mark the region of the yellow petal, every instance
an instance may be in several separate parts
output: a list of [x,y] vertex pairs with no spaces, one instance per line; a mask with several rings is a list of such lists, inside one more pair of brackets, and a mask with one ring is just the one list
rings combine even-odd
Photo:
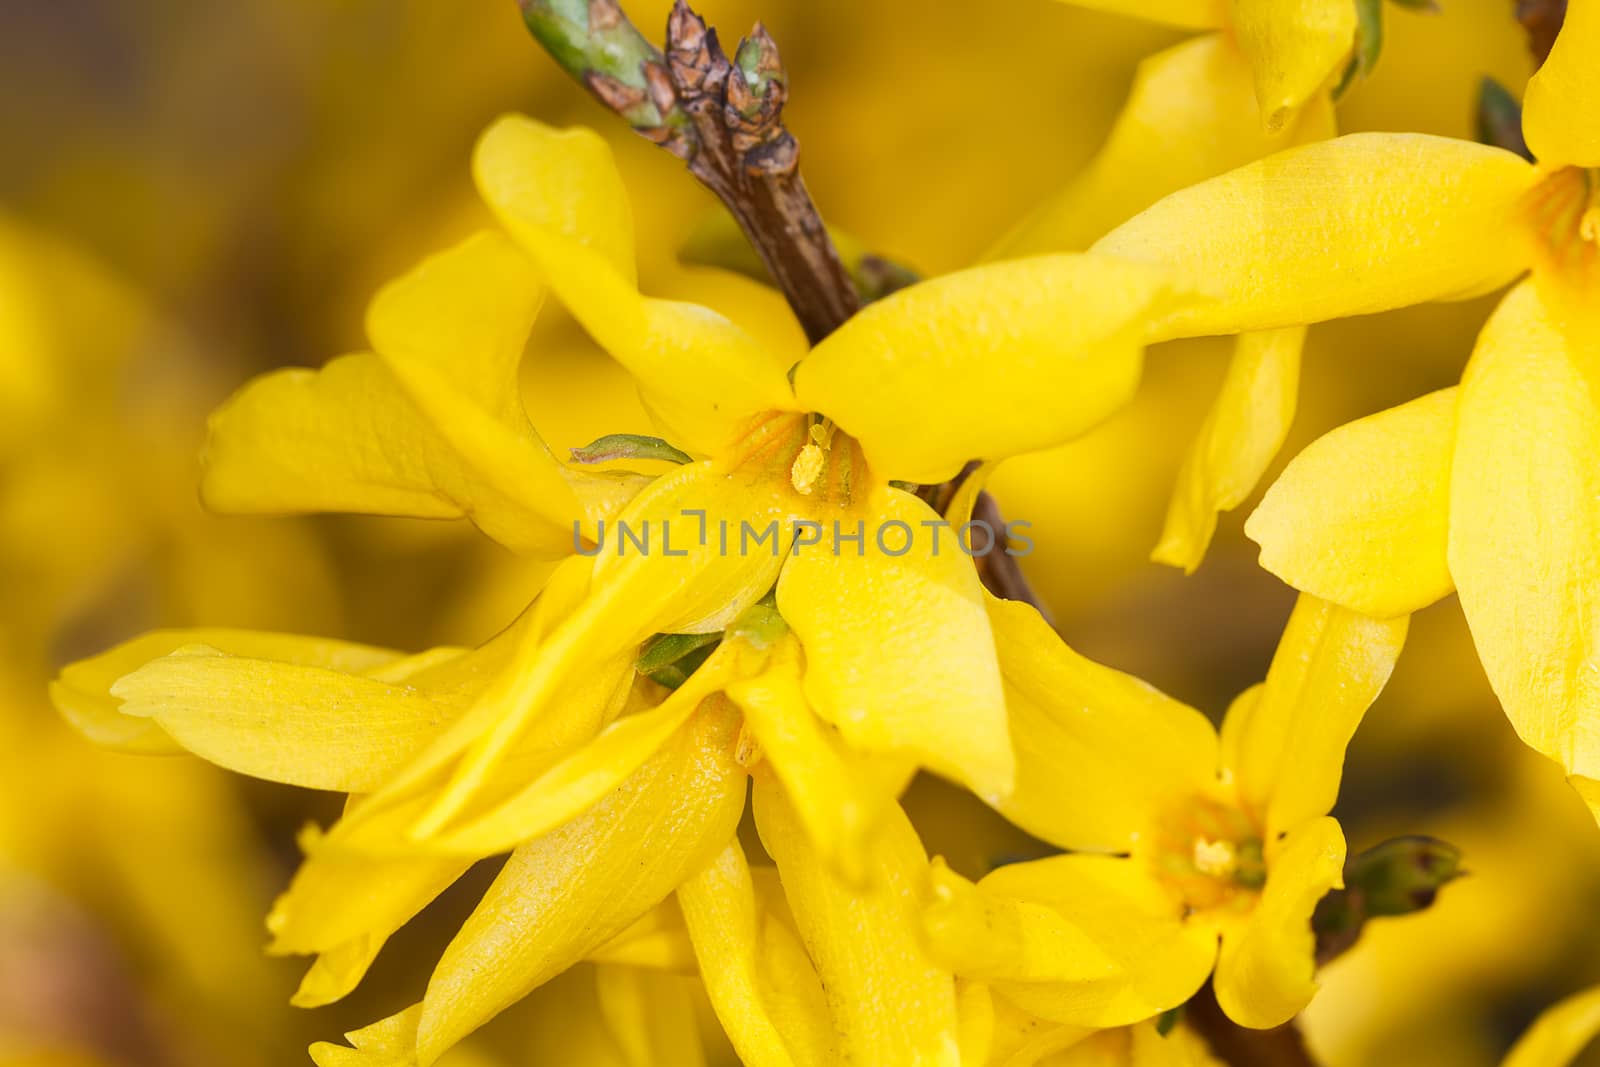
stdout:
[[479,138],[472,167],[481,196],[520,241],[528,230],[541,230],[581,245],[593,259],[629,287],[635,285],[635,234],[629,197],[608,145],[600,136],[583,126],[560,131],[525,116],[510,114],[499,117]]
[[1192,572],[1198,567],[1215,532],[1218,512],[1234,509],[1251,494],[1286,438],[1296,407],[1305,328],[1294,327],[1240,336],[1222,387],[1182,463],[1161,538],[1151,558]]
[[1215,977],[1215,992],[1225,1014],[1244,1027],[1270,1028],[1287,1022],[1309,1003],[1315,992],[1315,940],[1310,921],[1317,902],[1330,890],[1341,886],[1346,843],[1335,819],[1323,817],[1300,826],[1268,852],[1268,880],[1252,912],[1240,923],[1225,929]]
[[1561,31],[1546,61],[1529,82],[1523,103],[1523,131],[1529,148],[1543,165],[1600,167],[1600,126],[1593,117],[1600,112],[1600,71],[1595,58],[1600,51],[1600,12],[1592,0],[1573,0],[1566,5]]
[[[1003,996],[991,991],[994,1017],[993,1038],[989,1058],[975,1061],[997,1067],[1035,1067],[1041,1063],[1052,1067],[1070,1067],[1078,1062],[1070,1058],[1098,1034],[1107,1039],[1122,1034],[1120,1030],[1108,1031],[1060,1023],[1038,1017],[1016,1006]],[[1098,1067],[1106,1067],[1103,1056]],[[1113,1057],[1110,1064],[1118,1064]]]
[[1229,16],[1227,0],[1064,0],[1073,6],[1123,15],[1181,28],[1204,29],[1226,26]]
[[434,517],[470,517],[486,534],[515,549],[550,556],[572,551],[574,520],[582,517],[568,479],[588,476],[565,471],[534,432],[521,408],[516,369],[542,293],[531,264],[504,236],[484,232],[426,261],[379,293],[369,310],[368,331],[378,354],[341,357],[317,372],[289,368],[256,379],[227,402],[211,418],[203,493],[209,506],[228,512],[298,512],[327,510]]
[[[307,854],[288,891],[277,901],[267,922],[274,937],[272,952],[321,954],[293,1000],[303,1006],[316,1006],[340,998],[353,988],[389,937],[454,881],[479,857],[419,854],[408,833],[429,801],[427,794],[385,807],[366,807],[338,822],[325,836],[311,832],[301,838]],[[541,775],[561,754],[591,739],[614,710],[615,696],[605,691],[614,685],[606,676],[613,671],[632,677],[632,659],[598,670],[597,684],[566,689],[568,696],[545,721],[538,740],[519,745],[506,760],[505,780],[492,783],[491,797],[504,796]],[[460,699],[460,690],[486,658],[481,652],[414,673],[415,682],[446,699]],[[485,649],[499,654],[512,642],[503,636]]]
[[795,375],[795,395],[803,407],[825,413],[862,443],[872,470],[879,478],[935,483],[948,479],[972,458],[998,458],[1064,443],[1093,426],[1130,399],[1139,379],[1148,318],[1171,298],[1165,273],[1145,267],[1081,254],[1042,257],[995,263],[923,282],[869,306],[824,340],[801,363]]
[[214,647],[190,644],[151,662],[116,682],[109,692],[122,703],[123,714],[153,719],[184,748],[214,763],[250,776],[311,788],[355,792],[371,790],[440,731],[449,711],[410,688],[313,666],[231,656]]
[[1409,617],[1375,620],[1302,593],[1286,627],[1258,698],[1238,701],[1232,710],[1246,717],[1225,725],[1233,763],[1224,770],[1236,785],[1241,802],[1265,825],[1268,840],[1329,812],[1336,800],[1346,747],[1366,711],[1385,686],[1403,645]]
[[423,1005],[417,1004],[383,1020],[345,1035],[354,1049],[319,1042],[311,1047],[310,1054],[317,1067],[407,1067],[414,1061],[411,1054]]
[[799,548],[783,569],[776,594],[779,609],[806,651],[805,692],[810,705],[838,728],[852,748],[913,757],[923,766],[968,785],[981,795],[998,799],[1012,789],[1013,758],[995,649],[974,564],[956,543],[956,533],[916,496],[891,487],[878,487],[866,507],[841,523],[864,522],[865,536],[860,555],[853,544],[834,545],[831,530],[819,545]]
[[681,974],[694,974],[696,967],[696,959],[682,913],[674,897],[669,899],[637,920],[620,934],[590,953],[588,959],[592,962],[658,970]]
[[1513,726],[1528,745],[1561,763],[1570,774],[1600,777],[1600,735],[1595,726],[1600,703],[1600,547],[1600,443],[1600,351],[1562,335],[1531,282],[1508,295],[1483,332],[1463,380],[1451,487],[1449,561],[1481,662]]
[[1246,522],[1245,534],[1261,545],[1260,565],[1298,589],[1374,617],[1391,617],[1417,611],[1449,594],[1454,588],[1446,557],[1451,461],[1455,440],[1458,391],[1452,387],[1337,428],[1311,444],[1290,463]]
[[1034,608],[1023,603],[986,598],[1004,683],[1017,764],[1016,788],[997,808],[1014,823],[1057,846],[1077,850],[1128,851],[1157,816],[1209,788],[1217,772],[1217,736],[1207,718],[1135,678],[1085,659],[1067,646]]
[[1161,1033],[1156,1022],[1152,1020],[1138,1025],[1132,1029],[1131,1067],[1226,1067],[1223,1061],[1213,1056],[1207,1042],[1190,1026],[1181,1021],[1171,1032]]
[[1501,1067],[1568,1067],[1600,1032],[1600,989],[1590,989],[1568,997],[1545,1011],[1523,1035],[1502,1062]]
[[788,927],[764,914],[742,850],[736,841],[729,844],[715,861],[680,886],[677,894],[710,999],[742,1063],[750,1067],[820,1067],[836,1061],[824,987]]
[[1123,1025],[1153,1016],[1184,1001],[1202,986],[1217,956],[1216,928],[1184,919],[1183,904],[1152,878],[1144,864],[1122,857],[1072,854],[1000,867],[975,886],[948,871],[936,869],[933,897],[924,917],[925,932],[936,955],[959,973],[988,981],[997,993],[1037,1016],[1077,1026],[1100,1027]]
[[293,1000],[299,1006],[312,1007],[330,1003],[348,994],[357,985],[387,939],[465,872],[473,861],[451,857],[382,859],[314,848],[298,869],[288,890],[276,900],[266,923],[274,939],[269,950],[275,954],[319,954],[319,959],[307,974]]
[[653,1067],[668,1064],[685,1067],[704,1067],[706,1060],[695,1017],[689,978],[628,967],[601,965],[595,968],[597,1003],[608,1030],[623,1052],[624,1061],[632,1067]]
[[353,991],[365,976],[383,946],[383,939],[376,937],[363,937],[340,945],[318,955],[306,972],[290,1000],[293,1006],[303,1008],[316,1008],[335,1003]]
[[839,1043],[837,1061],[889,1067],[955,1067],[959,1062],[957,1005],[953,978],[929,961],[917,937],[917,895],[926,867],[926,856],[910,822],[898,808],[890,814],[880,838],[869,891],[854,890],[830,872],[774,776],[757,771],[754,781],[754,812],[763,845],[776,862],[796,923],[825,989]]
[[626,193],[605,141],[585,128],[558,131],[522,116],[503,116],[479,140],[473,168],[482,197],[533,259],[550,287],[597,342],[638,378],[647,405],[664,420],[680,443],[703,452],[714,452],[754,413],[793,406],[781,352],[767,349],[722,315],[694,305],[643,298],[637,290],[632,259],[632,221]]
[[1600,823],[1600,779],[1593,778],[1581,775],[1569,775],[1568,782],[1579,794],[1596,820]]
[[[500,722],[520,683],[552,642],[553,635],[568,621],[590,592],[593,563],[582,556],[573,556],[556,567],[529,609],[491,642],[494,655],[481,660],[464,684],[454,687],[454,700],[464,703],[464,710],[440,737],[391,778],[380,791],[361,806],[364,811],[384,807],[396,799],[412,797],[463,752]],[[596,709],[618,696],[613,687],[621,684],[623,701],[632,678],[631,656],[623,657],[621,648],[608,657],[583,660],[584,669],[550,681],[552,688],[569,698],[561,706],[574,714],[554,716],[554,728],[526,741],[530,747],[546,753],[559,752],[566,745],[584,741],[622,708],[619,702],[608,714],[595,720]],[[619,658],[630,660],[620,669],[626,680],[613,676]],[[574,731],[575,720],[587,725]]]
[[1282,128],[1293,114],[1329,83],[1350,56],[1357,28],[1356,5],[1349,0],[1232,0],[1232,27],[1252,72],[1261,119],[1270,130]]
[[729,720],[720,729],[685,732],[599,804],[557,830],[517,849],[445,952],[429,983],[418,1033],[418,1060],[424,1067],[473,1030],[628,927],[718,853],[734,833],[744,804],[746,774],[732,759],[735,724]]
[[780,646],[770,669],[756,678],[731,684],[727,693],[744,714],[745,726],[759,744],[762,757],[769,763],[813,839],[813,844],[834,870],[852,884],[862,884],[867,875],[874,832],[895,802],[895,792],[880,782],[842,742],[835,730],[818,719],[806,701],[801,682],[801,667],[797,644],[791,639]]
[[1073,180],[1005,238],[988,258],[1006,258],[1085,249],[1101,236],[1166,195],[1261,158],[1290,145],[1333,136],[1331,108],[1309,108],[1304,117],[1278,132],[1265,131],[1257,114],[1250,68],[1230,35],[1211,34],[1188,41],[1141,61],[1126,103],[1104,147]]
[[1518,224],[1521,199],[1537,178],[1537,169],[1505,150],[1421,134],[1363,133],[1291,149],[1168,196],[1096,243],[1093,252],[1167,265],[1217,300],[1181,305],[1162,330],[1172,336],[1234,333],[1298,325],[1436,300],[1468,297],[1501,286],[1527,267],[1532,254]]
[[993,1058],[997,1023],[994,997],[988,987],[982,983],[957,979],[956,985],[961,1063],[967,1064],[986,1064]]
[[398,652],[353,643],[293,635],[215,628],[153,631],[97,655],[65,666],[50,687],[50,696],[60,714],[97,744],[140,752],[173,752],[181,749],[153,719],[123,715],[120,700],[110,692],[116,681],[144,665],[188,645],[206,645],[235,655],[359,674],[402,659]]
[[[658,479],[627,506],[594,551],[592,588],[573,602],[547,634],[533,633],[516,664],[455,727],[391,785],[393,791],[410,786],[462,754],[450,782],[416,830],[419,837],[435,833],[461,810],[520,735],[547,713],[563,685],[656,632],[713,632],[724,628],[769,591],[783,562],[799,499],[785,478],[773,479],[747,465],[729,473],[708,461],[684,466]],[[770,542],[741,549],[735,542],[744,528],[777,530]],[[731,530],[726,550],[718,528]]]
[[[457,829],[449,829],[427,842],[429,848],[466,855],[490,855],[543,835],[587,810],[615,789],[685,726],[704,700],[727,682],[726,656],[721,649],[656,708],[622,718],[505,801]],[[720,708],[707,713],[718,715]]]

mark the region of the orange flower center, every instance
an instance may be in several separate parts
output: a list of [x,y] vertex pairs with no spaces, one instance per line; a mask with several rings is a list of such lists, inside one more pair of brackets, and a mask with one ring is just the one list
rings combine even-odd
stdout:
[[753,473],[762,478],[781,482],[809,505],[826,508],[846,508],[868,482],[869,475],[861,449],[855,440],[821,416],[784,412],[763,416],[754,421],[748,434],[728,451],[728,466]]
[[1569,167],[1554,172],[1538,184],[1529,195],[1526,206],[1527,216],[1536,244],[1536,259],[1541,270],[1582,292],[1600,293],[1600,171]]
[[1148,858],[1159,880],[1183,901],[1186,913],[1248,910],[1267,879],[1261,832],[1247,814],[1226,800],[1202,795],[1162,817],[1148,845]]

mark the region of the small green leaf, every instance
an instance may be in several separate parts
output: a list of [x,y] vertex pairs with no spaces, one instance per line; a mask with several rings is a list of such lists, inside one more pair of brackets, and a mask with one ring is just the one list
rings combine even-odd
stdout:
[[1342,99],[1354,82],[1359,68],[1359,56],[1352,54],[1343,71],[1337,83],[1332,87],[1331,94],[1332,100],[1336,103]]
[[679,662],[696,651],[718,644],[722,637],[721,633],[714,632],[705,634],[658,634],[643,643],[635,668],[639,673],[649,675]]
[[692,457],[660,438],[640,435],[624,434],[605,435],[584,447],[570,449],[571,460],[578,463],[593,464],[617,460],[655,460],[683,464],[692,463]]
[[1178,1025],[1182,1018],[1183,1012],[1182,1005],[1163,1011],[1158,1017],[1155,1024],[1158,1035],[1164,1038],[1168,1037]]
[[1375,68],[1383,48],[1384,36],[1382,0],[1356,0],[1358,23],[1356,39],[1356,56],[1359,74],[1364,77],[1370,74]]
[[1480,83],[1476,120],[1476,134],[1479,142],[1512,151],[1531,161],[1533,157],[1525,142],[1522,132],[1522,107],[1510,90],[1491,77],[1484,77]]

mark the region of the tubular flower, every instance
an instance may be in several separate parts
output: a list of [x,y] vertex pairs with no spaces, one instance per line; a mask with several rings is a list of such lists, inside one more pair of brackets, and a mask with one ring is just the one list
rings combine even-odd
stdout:
[[1600,604],[1591,593],[1600,579],[1600,492],[1594,472],[1600,449],[1600,415],[1594,386],[1600,371],[1600,158],[1589,119],[1600,106],[1589,58],[1600,48],[1600,11],[1594,3],[1572,5],[1556,49],[1530,86],[1523,127],[1542,155],[1536,165],[1496,148],[1422,135],[1362,134],[1288,151],[1169,197],[1107,236],[1096,247],[1111,255],[1152,258],[1207,281],[1215,300],[1180,311],[1171,333],[1209,333],[1272,328],[1484,293],[1532,271],[1501,303],[1482,332],[1460,386],[1334,431],[1292,463],[1245,528],[1262,546],[1262,564],[1295,587],[1369,614],[1402,616],[1456,590],[1493,689],[1524,742],[1560,763],[1600,817],[1600,751],[1592,724],[1600,709],[1594,634],[1600,631]]
[[[1213,30],[1144,60],[1107,143],[1079,176],[1008,235],[992,254],[1008,256],[1082,249],[1166,195],[1286,148],[1331,138],[1336,133],[1330,89],[1355,40],[1357,19],[1353,0],[1271,3],[1249,0],[1139,4],[1110,0],[1069,0],[1077,5],[1121,12],[1178,27]],[[1183,462],[1154,559],[1192,571],[1198,567],[1214,533],[1217,513],[1236,507],[1251,494],[1285,438],[1294,415],[1304,330],[1297,326],[1240,337],[1221,390]]]
[[1069,853],[998,868],[974,885],[935,862],[922,922],[933,953],[963,978],[982,982],[1022,1010],[1057,1023],[1089,1027],[1125,1026],[1182,1004],[1213,974],[1218,1001],[1230,1017],[1246,1027],[1272,1027],[1292,1018],[1315,993],[1311,913],[1319,898],[1340,884],[1346,845],[1337,822],[1327,815],[1336,798],[1345,747],[1368,706],[1384,686],[1403,642],[1407,620],[1377,621],[1304,594],[1295,608],[1265,682],[1241,695],[1228,711],[1219,735],[1200,713],[1125,675],[1085,660],[1060,643],[1035,610],[1013,602],[991,601],[1019,759],[1016,790],[998,808],[1008,819]]
[[[859,314],[800,361],[792,388],[784,374],[801,353],[764,344],[707,308],[641,297],[635,287],[626,196],[603,141],[586,131],[557,132],[525,118],[505,118],[481,139],[475,165],[480,190],[517,242],[485,234],[427,263],[377,297],[368,322],[378,356],[334,362],[317,374],[275,374],[250,385],[214,418],[207,494],[229,507],[323,507],[467,515],[509,544],[548,547],[580,496],[593,559],[593,592],[536,654],[518,658],[518,675],[431,749],[389,791],[390,798],[454,760],[459,767],[418,823],[424,837],[450,820],[515,737],[548,708],[557,681],[660,632],[717,632],[778,582],[777,607],[807,649],[806,695],[855,747],[904,754],[993,796],[1008,788],[1011,761],[992,646],[972,569],[930,508],[889,481],[942,481],[974,455],[997,456],[1054,445],[1088,428],[1126,400],[1138,381],[1145,321],[1174,301],[1160,271],[1080,256],[1053,256],[993,265],[911,287]],[[575,478],[550,457],[515,408],[510,380],[541,277],[598,341],[632,372],[673,442],[705,457],[652,481]],[[289,477],[259,480],[255,472],[301,470],[313,460],[328,471],[304,494]],[[654,531],[658,550],[631,553],[624,536]],[[379,408],[362,397],[378,380]],[[417,386],[380,386],[385,377]],[[806,552],[808,536],[828,541]]]
[[[484,232],[425,262],[376,296],[367,319],[373,352],[335,359],[319,372],[281,371],[250,383],[213,416],[203,491],[214,507],[250,511],[341,510],[469,519],[506,546],[563,560],[530,610],[483,649],[401,653],[317,639],[224,631],[157,633],[65,669],[54,691],[58,705],[85,733],[128,748],[188,750],[247,775],[352,794],[343,819],[303,840],[309,857],[269,918],[274,951],[317,955],[296,1000],[324,1004],[355,987],[388,937],[479,858],[511,849],[511,859],[440,961],[418,1014],[359,1040],[392,1044],[399,1032],[423,1065],[526,993],[599,951],[725,851],[743,810],[749,767],[759,769],[755,811],[828,1000],[824,1030],[860,1062],[954,1062],[953,980],[922,958],[907,900],[926,859],[893,799],[918,766],[944,774],[999,804],[1016,775],[999,662],[980,583],[958,533],[918,497],[890,481],[945,481],[974,456],[997,457],[1062,443],[1108,415],[1136,388],[1146,327],[1183,300],[1162,269],[1084,255],[1049,256],[982,267],[908,288],[858,314],[808,354],[701,307],[643,297],[636,288],[627,197],[602,140],[507,117],[483,136],[474,161],[478,187],[509,233]],[[516,369],[544,286],[636,377],[644,401],[688,461],[661,475],[594,473],[556,461],[517,403]],[[658,641],[716,647],[669,692],[642,674]],[[710,986],[726,1022],[752,994],[736,974]],[[705,907],[744,906],[701,894]],[[749,955],[749,944],[706,948]]]

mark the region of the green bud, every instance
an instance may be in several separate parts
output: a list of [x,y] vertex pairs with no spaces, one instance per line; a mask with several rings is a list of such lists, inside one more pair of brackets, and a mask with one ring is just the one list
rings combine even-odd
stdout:
[[519,0],[525,25],[549,54],[570,74],[639,131],[657,131],[659,140],[665,141],[669,131],[687,126],[687,118],[678,106],[665,75],[666,65],[662,53],[639,33],[623,13],[616,0]]
[[1371,917],[1403,915],[1425,909],[1433,903],[1440,888],[1462,875],[1460,849],[1445,842],[1425,836],[1406,836],[1387,841],[1358,855],[1347,864],[1345,875],[1346,889],[1362,892],[1365,913]]
[[746,610],[725,632],[729,639],[741,640],[757,648],[768,649],[790,631],[770,596]]
[[1425,910],[1432,905],[1440,889],[1463,874],[1459,848],[1427,836],[1413,835],[1391,839],[1348,860],[1344,873],[1345,888],[1328,893],[1317,905],[1311,922],[1317,939],[1317,959],[1324,963],[1339,956],[1356,943],[1366,922],[1374,918],[1401,916]]

